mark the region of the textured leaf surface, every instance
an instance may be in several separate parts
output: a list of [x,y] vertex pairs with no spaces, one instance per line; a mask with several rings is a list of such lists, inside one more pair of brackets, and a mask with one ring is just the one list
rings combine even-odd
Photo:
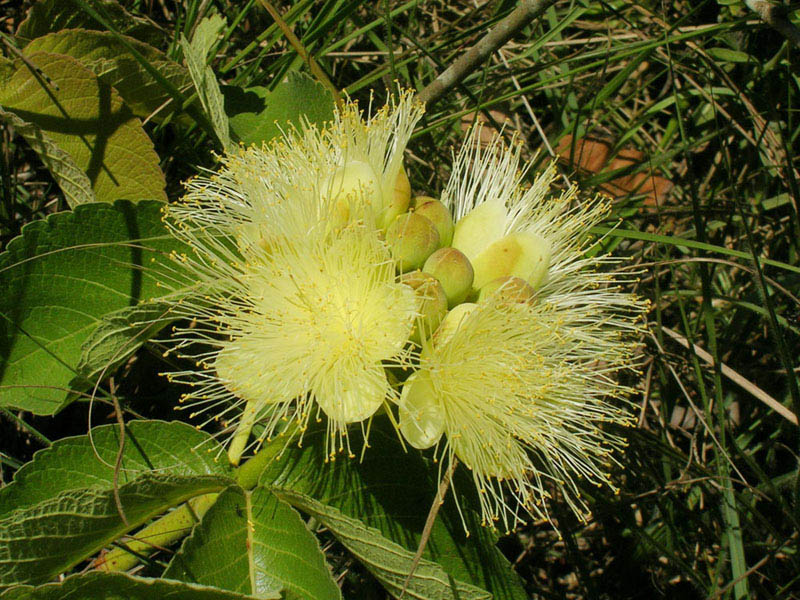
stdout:
[[[326,526],[349,551],[354,554],[393,595],[399,596],[407,576],[411,571],[414,553],[384,537],[378,530],[366,526],[359,520],[349,517],[330,505],[325,505],[306,495],[288,490],[276,490],[276,495],[313,516]],[[485,600],[491,598],[491,594],[477,587],[452,579],[440,565],[426,560],[421,560],[408,583],[405,596],[424,599]]]
[[262,87],[241,88],[229,87],[224,89],[226,110],[230,118],[231,131],[242,143],[259,145],[272,139],[292,127],[301,128],[305,122],[320,125],[332,119],[335,105],[331,93],[322,85],[304,74],[293,72],[272,91]]
[[[150,299],[164,292],[157,285],[156,268],[169,263],[167,256],[171,250],[185,250],[167,232],[161,220],[161,202],[143,202],[135,205],[128,202],[119,202],[113,205],[103,203],[78,206],[75,211],[52,215],[46,220],[31,223],[23,229],[23,234],[9,243],[7,251],[0,255],[0,368],[0,406],[15,407],[41,414],[52,414],[61,407],[82,355],[82,345],[105,315]],[[88,382],[74,381],[76,387],[85,389]]]
[[[155,600],[254,600],[254,596],[248,596],[224,590],[166,579],[148,579],[120,573],[101,573],[93,572],[70,577],[59,583],[46,584],[38,587],[20,586],[8,590],[0,596],[4,600]],[[279,598],[280,596],[263,595],[258,598]]]
[[[24,465],[15,475],[13,482],[0,489],[0,519],[15,509],[31,506],[65,491],[89,487],[105,490],[112,489],[114,468],[119,445],[119,430],[117,425],[106,425],[92,429],[91,436],[85,435],[66,438],[57,441],[50,447],[36,453],[33,460]],[[131,421],[126,428],[126,437],[118,480],[120,485],[130,482],[142,474],[151,471],[183,476],[202,475],[231,476],[231,470],[223,454],[219,461],[221,446],[207,434],[181,422],[143,421]]]
[[14,127],[15,132],[22,136],[37,154],[56,181],[64,194],[69,205],[73,207],[82,204],[94,202],[96,199],[92,190],[91,182],[85,172],[75,163],[70,155],[64,151],[46,134],[36,125],[25,121],[12,112],[0,109],[0,119]]
[[160,51],[135,39],[104,32],[79,29],[72,29],[49,34],[34,40],[23,49],[24,53],[46,52],[71,56],[99,77],[102,82],[115,88],[136,116],[147,118],[154,114],[153,119],[159,121],[168,115],[170,110],[159,110],[171,97],[151,75],[140,64],[121,40],[121,36],[168,80],[181,91],[191,87],[191,79],[186,68],[170,60]]
[[127,526],[119,514],[112,489],[91,488],[65,491],[40,503],[13,511],[0,521],[0,587],[18,584],[46,582],[90,556],[120,536],[166,510],[194,496],[220,490],[230,482],[228,478],[213,476],[181,476],[147,473],[119,488],[119,498],[128,522]]
[[332,577],[316,540],[294,509],[279,500],[267,489],[259,487],[252,491],[244,491],[238,487],[225,490],[173,559],[165,573],[165,577],[188,581],[258,596],[286,589],[295,598],[314,600],[339,599],[341,595]]
[[[74,0],[40,0],[35,2],[18,28],[16,35],[24,40],[31,40],[48,33],[73,28],[97,29],[103,27],[94,19]],[[124,9],[117,0],[84,0],[85,4],[104,15],[111,24],[120,32],[156,46],[166,39],[165,34],[153,23],[145,19],[133,16]]]
[[97,201],[131,200],[150,199],[166,201],[164,176],[159,166],[159,159],[138,118],[134,116],[116,91],[70,56],[35,51],[26,57],[50,79],[50,84],[22,63],[0,92],[0,105],[17,114],[20,118],[37,126],[87,174],[92,186]]
[[196,28],[191,42],[182,36],[180,42],[189,71],[192,80],[204,109],[210,118],[215,132],[224,149],[228,150],[231,146],[229,122],[225,110],[223,97],[215,75],[211,67],[207,65],[207,56],[217,38],[218,33],[225,25],[224,18],[216,14],[202,20]]
[[11,60],[5,57],[0,56],[0,87],[4,86],[11,77],[16,70],[15,63]]
[[110,373],[136,351],[144,341],[152,338],[173,319],[170,311],[173,306],[170,302],[156,300],[135,306],[124,308],[104,316],[95,329],[82,344],[80,359],[77,368],[78,375],[92,381],[105,373]]
[[[101,573],[94,572],[66,578],[63,582],[42,585],[37,587],[21,586],[8,590],[0,596],[4,600],[155,600],[255,600],[254,596],[247,596],[233,592],[194,584],[164,579],[149,579],[121,573]],[[278,599],[280,595],[261,595],[259,599]]]
[[[437,488],[437,465],[427,465],[417,452],[405,453],[392,430],[384,421],[375,419],[370,436],[370,447],[362,460],[338,459],[325,464],[325,429],[308,432],[305,436],[302,449],[292,445],[261,476],[262,483],[305,495],[377,530],[384,536],[412,553],[416,551],[423,528]],[[495,546],[496,534],[481,525],[477,516],[470,508],[470,493],[476,493],[470,480],[456,477],[455,492],[459,494],[463,515],[470,532],[468,538],[450,492],[435,521],[424,555],[426,559],[438,563],[455,579],[489,590],[495,599],[520,600],[528,597],[518,576],[512,571],[508,562]],[[361,453],[354,435],[351,444],[356,455]]]

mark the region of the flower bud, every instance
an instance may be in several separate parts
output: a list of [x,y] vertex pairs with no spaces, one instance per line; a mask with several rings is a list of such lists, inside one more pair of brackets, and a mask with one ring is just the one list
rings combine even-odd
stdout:
[[447,341],[460,326],[463,321],[479,306],[474,303],[461,303],[448,312],[435,332],[433,336],[433,341],[434,345],[438,345]]
[[393,256],[401,272],[408,272],[422,267],[425,261],[439,246],[439,235],[433,223],[425,217],[412,213],[405,213],[396,217],[389,226],[386,233],[386,241],[389,245]]
[[384,199],[386,203],[381,215],[379,224],[381,228],[385,230],[393,221],[397,216],[405,213],[408,209],[411,198],[411,189],[410,182],[404,168],[402,165],[395,181],[393,189],[388,192],[389,197]]
[[402,276],[399,280],[413,289],[419,302],[418,307],[419,316],[409,337],[410,341],[420,345],[423,338],[429,338],[434,331],[438,328],[447,311],[447,299],[442,285],[431,275],[417,270]]
[[423,271],[434,276],[441,284],[447,297],[448,307],[452,308],[465,300],[472,288],[474,273],[472,265],[464,254],[456,248],[444,247],[434,252],[426,261],[423,267]]
[[475,274],[473,284],[475,288],[480,289],[492,280],[502,277],[518,277],[527,281],[530,286],[535,290],[544,282],[549,265],[551,252],[549,244],[540,236],[526,232],[518,232],[502,237],[490,245],[472,261]]
[[460,250],[474,263],[475,258],[495,241],[501,238],[505,233],[507,217],[507,211],[504,202],[497,200],[483,202],[465,215],[455,224],[452,246]]
[[429,448],[438,442],[444,432],[444,412],[437,398],[435,390],[427,373],[418,371],[410,376],[404,384],[399,403],[399,427],[403,436],[413,447],[421,450]]
[[322,199],[330,202],[331,218],[331,228],[340,229],[349,222],[352,208],[359,204],[373,207],[378,198],[378,177],[370,165],[364,162],[354,160],[346,163],[335,171],[322,186],[321,191]]
[[445,247],[450,246],[453,238],[454,226],[453,220],[449,210],[444,204],[433,198],[425,196],[420,196],[413,199],[414,212],[426,217],[434,223],[440,236],[440,246]]
[[524,280],[518,277],[500,277],[489,282],[480,289],[478,295],[478,302],[485,302],[491,297],[495,297],[502,303],[524,303],[529,301],[535,295],[535,290]]

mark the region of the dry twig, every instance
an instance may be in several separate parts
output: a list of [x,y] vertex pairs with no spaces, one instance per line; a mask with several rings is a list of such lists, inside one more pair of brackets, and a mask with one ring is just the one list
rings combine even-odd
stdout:
[[418,95],[419,100],[427,104],[435,101],[451,88],[466,77],[482,62],[509,40],[512,36],[554,4],[556,0],[522,0],[515,10],[503,19],[472,47],[460,57],[421,91]]
[[797,47],[800,48],[800,30],[786,17],[786,8],[764,0],[745,0],[745,4],[765,22],[780,33]]

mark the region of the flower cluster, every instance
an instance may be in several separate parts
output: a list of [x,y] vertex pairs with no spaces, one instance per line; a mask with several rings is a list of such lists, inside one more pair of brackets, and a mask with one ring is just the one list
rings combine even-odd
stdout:
[[200,369],[171,374],[195,388],[184,399],[193,409],[230,424],[229,457],[237,463],[258,423],[261,439],[271,437],[284,420],[295,421],[302,432],[311,417],[327,417],[332,452],[349,451],[348,430],[353,423],[364,424],[381,409],[389,412],[403,439],[417,449],[435,448],[436,456],[461,462],[472,472],[486,522],[511,527],[521,518],[519,507],[547,519],[546,499],[556,490],[579,515],[587,512],[576,483],[582,478],[598,485],[609,484],[609,467],[624,441],[605,429],[604,423],[628,424],[629,418],[621,401],[629,391],[617,383],[616,373],[631,366],[642,302],[623,290],[624,279],[599,267],[614,260],[587,254],[588,230],[605,216],[608,208],[603,201],[578,202],[574,187],[558,196],[549,195],[556,169],[551,166],[528,186],[518,144],[507,147],[498,139],[481,146],[476,128],[453,159],[452,174],[439,199],[413,195],[402,164],[405,147],[423,108],[408,94],[365,118],[354,104],[348,102],[325,129],[308,127],[260,149],[248,148],[227,157],[221,171],[190,181],[185,199],[167,208],[166,219],[174,233],[193,249],[193,255],[178,257],[194,276],[196,292],[183,299],[177,310],[192,322],[177,332],[179,348],[194,347]]

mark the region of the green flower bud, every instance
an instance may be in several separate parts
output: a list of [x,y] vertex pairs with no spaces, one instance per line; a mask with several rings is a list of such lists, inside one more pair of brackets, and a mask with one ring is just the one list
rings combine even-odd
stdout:
[[444,204],[433,198],[425,196],[415,197],[412,203],[414,207],[414,212],[426,217],[434,223],[440,236],[440,243],[441,247],[445,247],[450,246],[453,238],[454,228],[454,223],[449,210]]
[[527,281],[533,289],[537,289],[543,282],[546,276],[551,254],[550,246],[543,238],[535,234],[524,232],[518,232],[502,237],[490,245],[472,261],[475,274],[473,284],[476,289],[480,289],[492,280],[502,277],[518,277]]
[[411,334],[409,340],[417,344],[421,344],[422,338],[429,338],[438,327],[447,313],[447,299],[443,287],[435,277],[420,271],[414,271],[401,276],[400,281],[413,289],[419,301],[418,310],[420,316],[415,324]]
[[418,371],[410,376],[404,384],[399,403],[399,428],[403,436],[413,447],[421,450],[429,448],[437,443],[443,434],[445,417],[443,409],[438,401],[435,390],[426,372]]
[[444,247],[434,252],[426,261],[423,267],[423,271],[432,274],[441,284],[447,297],[449,309],[465,301],[472,288],[474,273],[472,265],[464,254],[456,248]]
[[385,199],[386,203],[381,216],[379,226],[385,230],[397,216],[403,214],[408,210],[411,198],[411,189],[410,182],[404,168],[402,165],[395,181],[393,189],[387,192],[391,195]]
[[496,296],[502,303],[522,303],[527,302],[533,298],[535,291],[526,281],[518,277],[500,277],[489,282],[480,289],[478,295],[478,302],[486,302],[489,297]]
[[408,272],[422,267],[425,261],[439,246],[439,235],[433,223],[425,217],[412,213],[405,213],[396,217],[389,226],[386,233],[386,240],[401,272]]

